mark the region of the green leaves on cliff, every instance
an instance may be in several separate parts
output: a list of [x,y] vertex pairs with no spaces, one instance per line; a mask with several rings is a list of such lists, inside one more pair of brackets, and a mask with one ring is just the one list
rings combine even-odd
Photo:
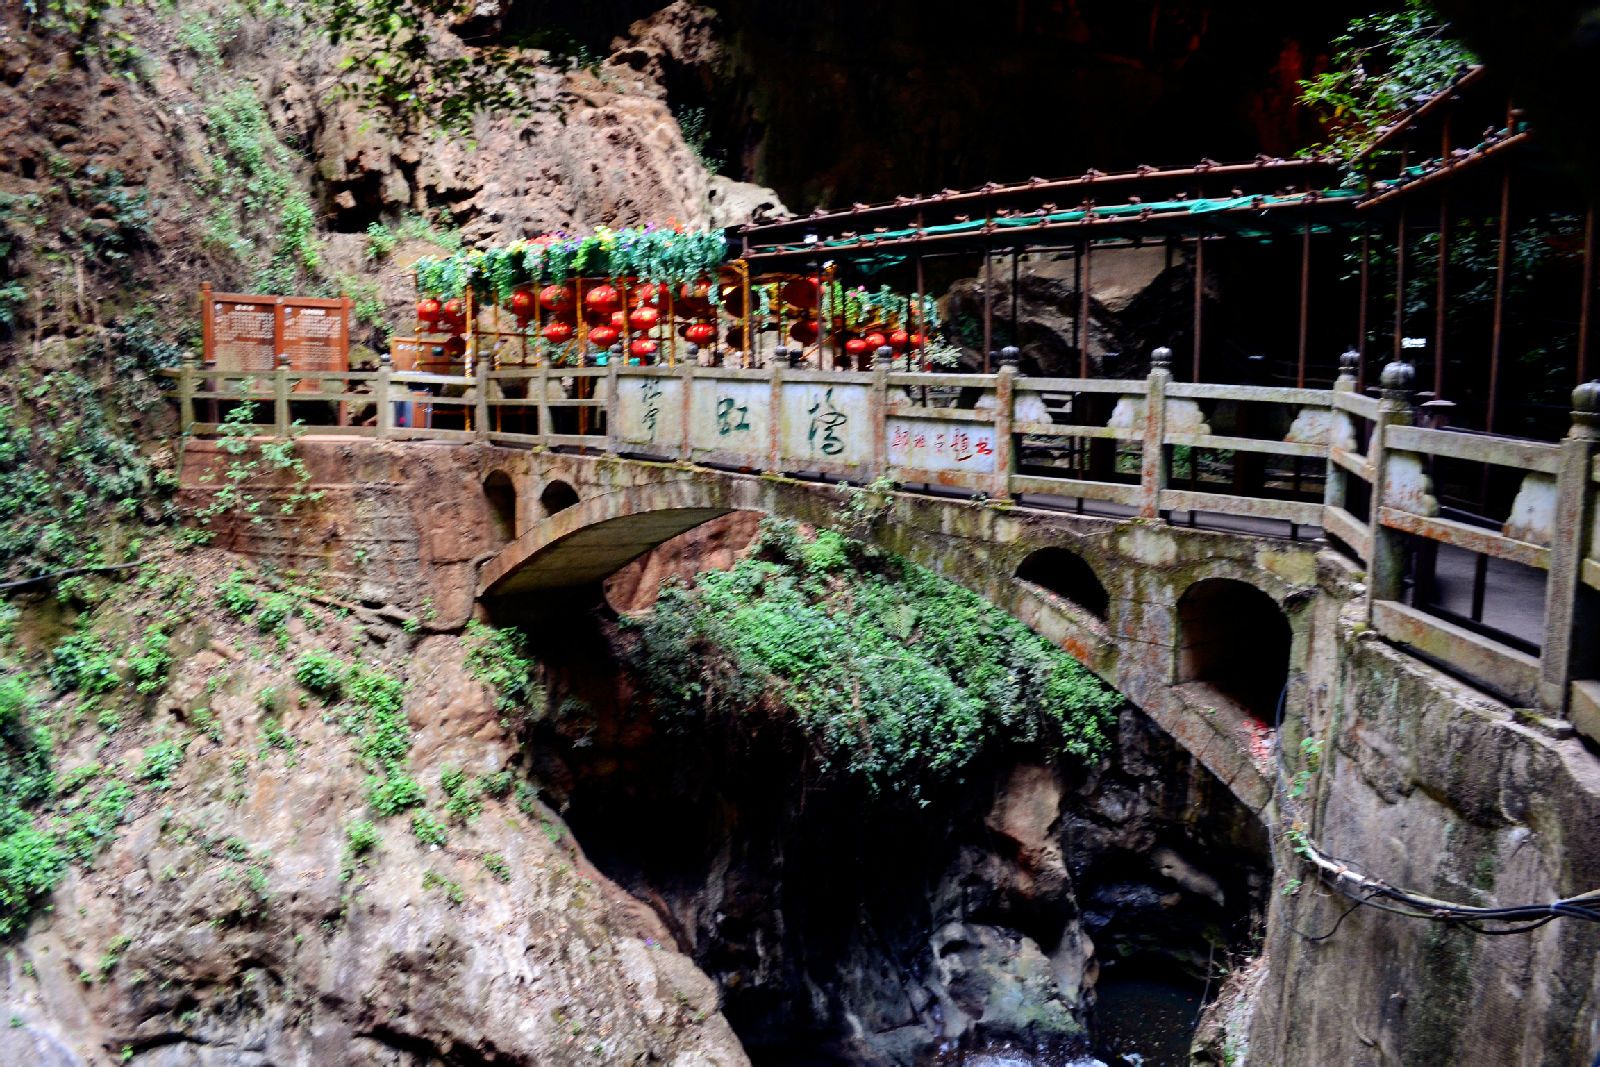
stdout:
[[918,795],[925,785],[957,778],[982,752],[1004,745],[1036,746],[1052,755],[1090,761],[1102,755],[1121,698],[1068,656],[975,595],[901,558],[880,555],[828,531],[809,538],[793,526],[769,521],[753,554],[727,572],[704,572],[692,586],[669,587],[649,617],[637,624],[632,660],[665,715],[731,718],[759,711],[796,721],[824,771],[859,777],[874,791]]
[[54,789],[48,731],[33,723],[32,701],[25,676],[10,672],[0,675],[0,936],[22,929],[36,904],[53,890],[66,868],[67,858],[52,835],[35,828],[31,809],[50,797]]
[[1335,50],[1328,70],[1299,83],[1301,101],[1329,124],[1329,142],[1315,150],[1330,152],[1351,163],[1372,143],[1380,129],[1414,104],[1447,86],[1476,57],[1451,36],[1449,24],[1436,13],[1428,0],[1405,0],[1399,9],[1356,17],[1333,43]]

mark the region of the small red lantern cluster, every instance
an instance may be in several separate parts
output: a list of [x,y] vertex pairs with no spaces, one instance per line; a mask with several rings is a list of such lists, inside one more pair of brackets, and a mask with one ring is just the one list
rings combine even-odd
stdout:
[[701,345],[709,344],[715,340],[718,332],[715,325],[705,322],[696,322],[685,328],[684,335],[687,341]]

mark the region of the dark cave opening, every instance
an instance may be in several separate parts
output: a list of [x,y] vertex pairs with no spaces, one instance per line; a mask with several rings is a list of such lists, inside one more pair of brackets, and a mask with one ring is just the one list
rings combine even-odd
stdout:
[[[887,799],[816,774],[797,730],[766,720],[713,731],[696,722],[660,722],[622,660],[623,643],[608,609],[595,609],[579,624],[535,628],[531,642],[550,675],[552,712],[530,747],[535,771],[595,866],[657,912],[678,944],[721,986],[725,1014],[756,1064],[929,1064],[942,1055],[1013,1046],[1064,1057],[1089,1051],[1083,1032],[1063,1046],[1048,1028],[1030,1029],[991,1007],[1009,990],[1040,981],[1071,989],[1076,1017],[1121,1042],[1128,1015],[1198,999],[1221,960],[1249,952],[1269,872],[1264,832],[1251,814],[1138,711],[1125,710],[1110,765],[1085,772],[1041,765],[1027,752],[999,753],[960,784],[928,794],[926,806]],[[1171,1010],[1177,1032],[1143,1035],[1149,1067],[1162,1064],[1161,1047],[1186,1045],[1195,1014]],[[1097,972],[1113,992],[1103,1011],[1092,1007]],[[962,1012],[978,1020],[951,1040],[951,1019]],[[1019,830],[1040,803],[1054,814]]]

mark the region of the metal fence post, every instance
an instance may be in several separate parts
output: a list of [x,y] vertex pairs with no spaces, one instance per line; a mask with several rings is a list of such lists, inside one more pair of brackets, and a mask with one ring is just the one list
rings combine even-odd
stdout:
[[1016,470],[1017,460],[1013,429],[1015,421],[1015,397],[1019,368],[1020,352],[1016,346],[1005,346],[1000,352],[995,394],[995,436],[996,448],[993,498],[1007,500],[1011,499],[1011,479]]
[[377,408],[376,429],[378,438],[385,439],[393,437],[394,421],[394,409],[391,400],[393,364],[391,354],[385,350],[380,356],[374,393]]
[[1593,641],[1591,626],[1596,620],[1583,618],[1580,601],[1583,562],[1595,504],[1591,473],[1595,455],[1600,452],[1600,380],[1579,385],[1573,392],[1572,426],[1561,444],[1560,465],[1557,476],[1557,505],[1551,547],[1540,663],[1539,697],[1542,707],[1553,714],[1566,713],[1574,671],[1593,666],[1594,655],[1583,656],[1583,636]]
[[1369,445],[1369,458],[1373,468],[1370,516],[1371,553],[1368,564],[1365,616],[1370,624],[1373,604],[1379,600],[1399,601],[1403,590],[1405,547],[1403,534],[1383,525],[1381,518],[1388,477],[1385,439],[1390,426],[1410,426],[1415,418],[1411,401],[1416,369],[1409,363],[1395,361],[1384,367],[1380,379],[1382,394]]
[[277,438],[288,438],[290,426],[289,387],[289,356],[281,352],[276,356],[273,380],[274,418],[274,433]]
[[1161,346],[1152,351],[1146,399],[1143,442],[1141,459],[1139,513],[1140,518],[1158,518],[1160,514],[1160,496],[1166,482],[1166,466],[1164,460],[1164,447],[1166,416],[1166,386],[1171,380],[1170,366],[1172,355],[1171,348]]

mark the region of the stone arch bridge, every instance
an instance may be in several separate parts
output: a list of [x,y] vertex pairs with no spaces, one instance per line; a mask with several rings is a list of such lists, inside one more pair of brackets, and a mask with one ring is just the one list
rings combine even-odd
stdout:
[[[498,492],[498,529],[510,539],[479,568],[477,594],[496,618],[517,618],[557,590],[596,584],[651,549],[718,516],[744,510],[838,530],[915,561],[987,599],[1074,656],[1146,712],[1254,811],[1271,798],[1267,738],[1280,684],[1288,683],[1291,704],[1299,701],[1314,630],[1337,623],[1338,608],[1350,593],[1334,560],[1319,560],[1319,544],[974,502],[964,497],[937,497],[608,457],[492,450],[485,458],[484,484]],[[550,514],[549,500],[565,504]]]

